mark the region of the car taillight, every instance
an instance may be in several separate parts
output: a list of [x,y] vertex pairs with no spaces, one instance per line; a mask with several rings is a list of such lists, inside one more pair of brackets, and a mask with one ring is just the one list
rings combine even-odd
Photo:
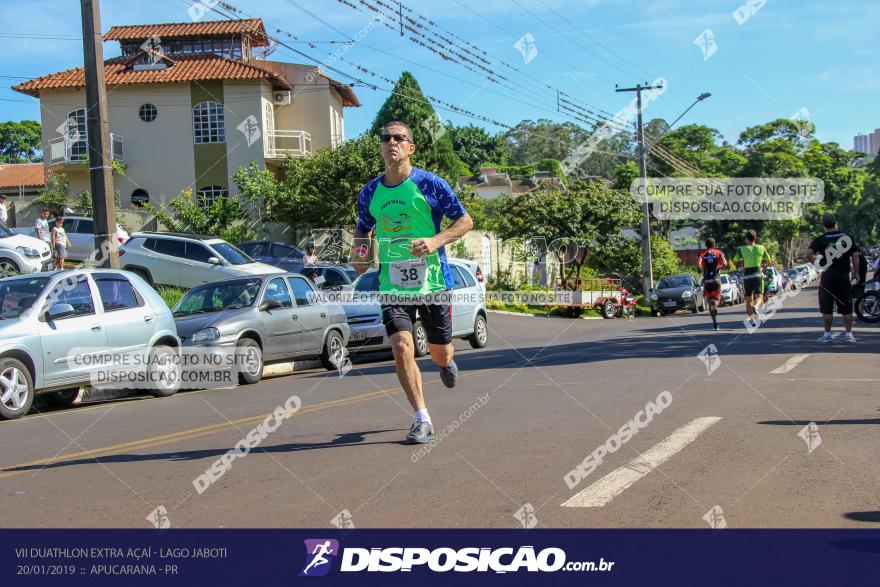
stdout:
[[480,269],[478,268],[476,272],[476,277],[478,281],[478,282],[482,283],[484,282],[484,278],[482,273]]
[[124,255],[125,251],[123,248],[119,248],[118,251],[118,256],[120,257]]

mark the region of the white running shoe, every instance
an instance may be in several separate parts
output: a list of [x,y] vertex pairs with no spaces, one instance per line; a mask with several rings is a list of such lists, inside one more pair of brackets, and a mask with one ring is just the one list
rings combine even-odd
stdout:
[[832,333],[826,332],[818,339],[818,342],[825,343],[829,343],[833,342],[833,338],[831,334]]
[[856,342],[856,338],[854,336],[851,332],[847,332],[844,337],[844,341],[848,343],[854,343]]

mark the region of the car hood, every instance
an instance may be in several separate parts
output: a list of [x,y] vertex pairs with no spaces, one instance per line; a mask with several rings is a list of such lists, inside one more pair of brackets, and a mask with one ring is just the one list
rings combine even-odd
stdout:
[[194,333],[208,327],[214,327],[219,329],[222,335],[224,331],[224,327],[228,325],[232,322],[243,318],[246,313],[252,311],[254,308],[243,308],[239,309],[182,316],[175,316],[175,322],[178,336],[182,338],[191,338]]
[[690,287],[678,287],[674,288],[658,289],[653,293],[656,293],[658,297],[665,298],[681,298],[684,291],[688,290],[693,291],[694,288]]
[[275,266],[259,262],[254,262],[241,265],[232,265],[230,268],[243,274],[252,275],[259,275],[273,273],[284,273],[286,271]]
[[41,253],[49,250],[49,245],[43,241],[34,237],[28,236],[24,234],[14,234],[14,235],[0,239],[0,248],[14,249],[19,246],[27,247],[35,249]]

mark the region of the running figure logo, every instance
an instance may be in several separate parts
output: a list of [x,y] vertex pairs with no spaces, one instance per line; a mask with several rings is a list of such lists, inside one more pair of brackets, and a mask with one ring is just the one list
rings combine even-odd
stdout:
[[333,539],[306,539],[305,542],[307,557],[306,564],[299,576],[323,576],[329,573],[331,566],[332,558],[338,556],[339,548],[339,544],[337,540]]

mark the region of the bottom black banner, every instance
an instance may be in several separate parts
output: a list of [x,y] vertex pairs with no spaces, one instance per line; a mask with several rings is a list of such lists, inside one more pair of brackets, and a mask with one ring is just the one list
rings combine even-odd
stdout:
[[622,529],[530,530],[432,529],[369,529],[171,530],[0,530],[0,576],[6,585],[231,585],[268,586],[297,584],[334,585],[446,585],[455,580],[455,585],[673,585],[876,585],[880,554],[880,530],[626,530]]

